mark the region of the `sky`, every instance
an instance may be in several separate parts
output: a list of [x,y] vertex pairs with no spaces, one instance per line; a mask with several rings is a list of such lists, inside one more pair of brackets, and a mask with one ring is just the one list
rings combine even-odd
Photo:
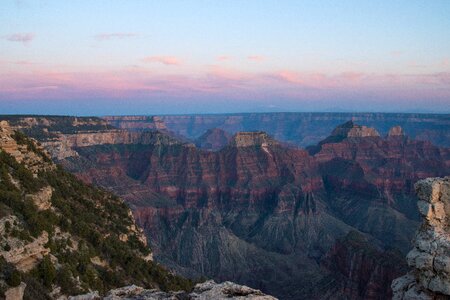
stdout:
[[195,0],[95,0],[62,1],[58,0],[1,0],[0,11],[0,114],[65,114],[88,115],[133,114],[175,114],[288,111],[346,111],[425,112],[450,113],[450,0],[397,0],[393,1],[345,0],[336,1],[242,0],[213,1]]

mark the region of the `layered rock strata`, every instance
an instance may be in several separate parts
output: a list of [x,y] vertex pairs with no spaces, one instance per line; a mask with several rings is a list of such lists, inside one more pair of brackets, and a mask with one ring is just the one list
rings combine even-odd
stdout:
[[394,293],[393,299],[450,299],[450,177],[442,178],[430,178],[419,181],[416,185],[416,191],[419,198],[418,205],[419,211],[423,219],[423,222],[416,235],[414,243],[414,248],[408,253],[407,258],[408,265],[413,269],[408,274],[393,281],[392,286]]
[[[323,141],[314,153],[293,147],[286,147],[263,132],[244,132],[235,134],[227,145],[217,152],[205,151],[182,143],[174,144],[95,145],[75,148],[81,156],[61,162],[85,180],[108,188],[120,194],[132,207],[137,221],[145,230],[155,252],[155,259],[188,276],[208,276],[220,281],[230,280],[256,287],[284,299],[315,298],[325,291],[344,297],[367,299],[391,296],[390,282],[404,271],[402,263],[397,265],[388,257],[402,257],[411,246],[410,242],[419,223],[412,182],[429,176],[441,176],[449,170],[449,151],[434,146],[428,142],[396,137],[383,138],[373,129],[350,122],[346,122],[334,130],[331,136]],[[370,248],[363,242],[345,248],[337,241],[351,231],[358,231],[375,246]],[[405,252],[400,255],[386,249],[393,247]],[[338,268],[333,267],[336,261],[346,261]]]
[[386,135],[391,127],[401,125],[410,137],[419,140],[426,140],[441,146],[450,146],[450,119],[448,114],[414,114],[392,113],[247,113],[237,114],[191,115],[171,115],[155,117],[139,116],[118,116],[105,118],[110,124],[119,128],[129,128],[133,130],[145,130],[149,128],[164,128],[193,140],[205,133],[208,129],[219,128],[231,134],[241,131],[265,131],[279,141],[291,143],[303,147],[315,144],[327,137],[329,133],[338,125],[349,120],[375,128],[381,135]]
[[[120,139],[110,140],[103,144],[92,139],[67,147],[78,153],[60,161],[81,178],[119,193],[133,209],[136,220],[145,230],[156,259],[181,273],[195,278],[203,275],[220,281],[231,280],[254,287],[284,299],[336,297],[358,299],[389,298],[392,279],[404,273],[404,265],[393,248],[399,248],[405,254],[411,246],[410,241],[419,223],[413,185],[418,179],[449,174],[449,150],[437,147],[428,142],[414,140],[397,134],[403,130],[396,128],[391,130],[391,135],[385,138],[378,135],[374,129],[347,122],[339,127],[313,151],[308,152],[294,147],[286,147],[262,132],[237,133],[220,151],[205,151],[179,141],[172,143],[165,140],[144,142],[138,138],[129,144]],[[227,122],[232,126],[249,125],[245,118],[229,118]],[[349,243],[344,238],[351,232],[358,232],[362,237]],[[133,133],[145,135],[150,133],[133,128]],[[74,133],[66,128],[66,135],[83,133]],[[384,136],[389,129],[379,130]],[[267,122],[275,120],[267,115]],[[97,132],[107,135],[107,131]]]

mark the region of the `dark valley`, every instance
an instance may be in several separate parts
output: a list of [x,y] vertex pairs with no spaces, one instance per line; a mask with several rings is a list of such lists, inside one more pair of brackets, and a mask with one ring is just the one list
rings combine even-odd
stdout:
[[[157,261],[179,274],[193,279],[203,277],[221,281],[228,280],[247,285],[283,299],[385,299],[392,296],[391,281],[407,272],[405,257],[420,221],[413,183],[423,178],[449,175],[450,155],[448,133],[449,115],[419,115],[363,114],[350,116],[341,114],[312,114],[316,118],[309,122],[310,115],[297,113],[295,122],[280,121],[280,114],[251,114],[235,118],[231,116],[196,116],[87,118],[34,116],[24,117],[6,117],[13,127],[35,137],[51,154],[54,160],[85,182],[105,188],[120,196],[129,206],[138,225],[143,228]],[[327,136],[303,149],[298,147],[322,132],[335,122],[339,125],[329,130]],[[194,136],[175,128],[186,128],[194,132],[197,125],[205,131]],[[261,131],[268,127],[266,122],[257,120],[272,120],[271,134]],[[216,130],[216,124],[223,122],[233,125]],[[328,119],[322,128],[317,122],[323,118]],[[409,136],[409,131],[398,124],[410,129],[415,138]],[[299,131],[303,133],[304,139],[297,139]],[[278,141],[271,136],[277,134],[282,137]],[[189,126],[185,120],[197,120]],[[251,129],[257,131],[241,131],[236,129]],[[299,130],[295,124],[304,123]],[[375,124],[373,129],[365,124]]]

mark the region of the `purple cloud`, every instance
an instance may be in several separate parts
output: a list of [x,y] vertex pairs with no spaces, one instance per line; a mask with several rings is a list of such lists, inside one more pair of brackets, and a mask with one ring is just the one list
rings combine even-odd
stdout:
[[30,42],[34,39],[35,35],[34,33],[17,33],[5,36],[4,35],[4,39],[5,39],[12,42],[20,42],[24,44],[28,44]]

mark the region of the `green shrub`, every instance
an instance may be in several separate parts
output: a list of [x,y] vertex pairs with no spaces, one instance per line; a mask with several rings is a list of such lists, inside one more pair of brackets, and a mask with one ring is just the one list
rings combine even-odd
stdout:
[[38,271],[39,277],[41,280],[45,287],[50,288],[53,282],[55,281],[56,277],[56,270],[51,261],[49,256],[47,254],[42,260],[39,264],[38,267]]
[[9,274],[7,275],[6,280],[6,281],[9,286],[14,287],[18,286],[21,282],[21,275],[19,271],[15,270],[14,270]]

